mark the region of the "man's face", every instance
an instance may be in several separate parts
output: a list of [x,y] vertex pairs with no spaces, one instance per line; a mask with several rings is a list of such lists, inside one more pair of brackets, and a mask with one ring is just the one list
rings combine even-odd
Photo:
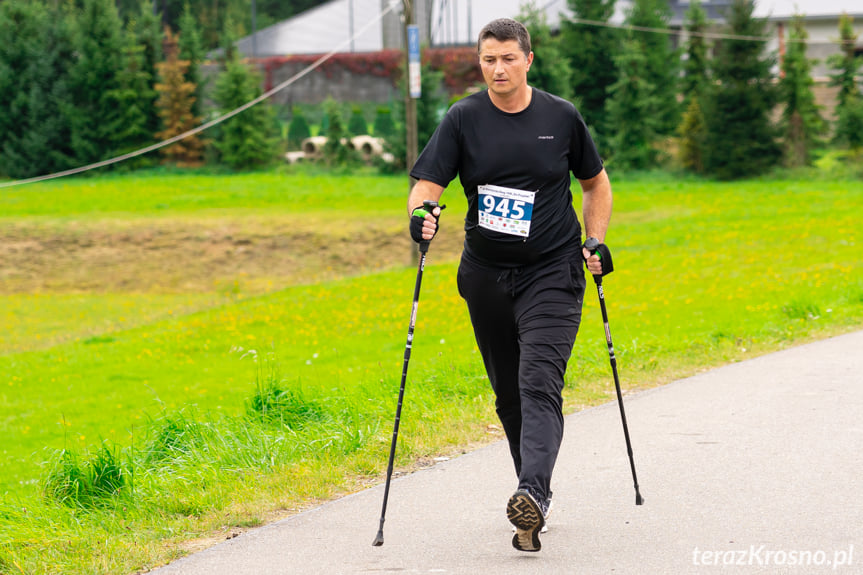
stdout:
[[489,88],[494,94],[507,97],[527,85],[527,72],[533,59],[533,52],[526,57],[520,48],[517,40],[509,40],[501,42],[494,38],[488,38],[482,42],[479,56],[483,77]]

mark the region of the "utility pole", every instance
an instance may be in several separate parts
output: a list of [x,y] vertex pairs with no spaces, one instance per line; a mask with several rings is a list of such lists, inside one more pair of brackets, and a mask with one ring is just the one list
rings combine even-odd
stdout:
[[355,50],[354,39],[354,0],[348,0],[348,10],[349,14],[348,17],[350,45],[350,51],[352,54]]
[[467,42],[470,43],[473,37],[472,20],[472,0],[467,0]]
[[[404,0],[404,32],[406,69],[408,77],[408,88],[405,93],[406,160],[410,192],[416,182],[410,175],[410,171],[416,161],[418,155],[417,112],[416,100],[421,96],[421,88],[420,73],[421,67],[419,30],[415,23],[413,4],[415,0]],[[418,252],[415,248],[411,250],[412,261],[418,262]]]
[[[418,157],[417,114],[416,99],[421,98],[420,83],[420,72],[419,31],[415,23],[413,0],[404,0],[404,30],[406,67],[408,75],[408,89],[405,96],[406,157],[408,173]],[[409,176],[410,187],[414,185],[414,180]]]
[[257,58],[257,42],[256,9],[256,0],[252,0],[251,5],[251,13],[252,35],[252,58],[255,59]]

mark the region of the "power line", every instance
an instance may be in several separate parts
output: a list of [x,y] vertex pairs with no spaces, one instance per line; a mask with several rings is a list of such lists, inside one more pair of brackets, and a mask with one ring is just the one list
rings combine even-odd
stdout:
[[[690,32],[684,29],[646,27],[622,23],[618,24],[605,21],[577,18],[565,18],[566,21],[582,25],[623,30],[683,36],[681,35],[701,37],[708,39],[766,42],[773,40],[772,36],[735,35],[717,32]],[[786,38],[785,43],[805,43],[809,45],[828,44],[838,44],[842,41],[821,42],[798,39]],[[549,0],[540,10],[545,11],[560,0]]]
[[360,30],[307,67],[278,85],[243,105],[214,119],[188,131],[158,143],[116,157],[75,168],[50,174],[8,182],[0,183],[0,189],[50,180],[82,173],[122,162],[162,148],[202,132],[239,114],[265,100],[284,89],[316,69],[336,54],[340,52],[371,27],[379,22],[400,4],[396,2],[390,2],[388,7],[363,26]]
[[[665,34],[668,35],[680,35],[695,36],[710,39],[716,39],[767,42],[774,38],[771,36],[760,36],[738,35],[708,32],[691,32],[683,29],[659,28],[632,25],[628,24],[614,24],[608,22],[576,18],[572,18],[568,20],[577,24],[581,24],[598,27],[613,28],[622,30]],[[805,40],[793,40],[789,39],[785,41],[805,42]]]

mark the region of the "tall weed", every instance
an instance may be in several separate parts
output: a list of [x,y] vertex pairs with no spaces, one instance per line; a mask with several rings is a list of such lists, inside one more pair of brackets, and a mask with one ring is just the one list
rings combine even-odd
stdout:
[[71,449],[63,449],[56,453],[44,483],[44,494],[46,498],[70,507],[93,508],[109,505],[121,497],[128,497],[132,495],[134,486],[133,477],[133,465],[130,459],[123,463],[121,450],[104,442],[100,448],[83,460]]
[[258,367],[256,373],[255,392],[246,402],[246,412],[249,417],[263,422],[279,424],[291,429],[300,429],[312,422],[321,422],[328,418],[327,413],[319,402],[305,399],[301,389],[294,390],[289,387],[284,380],[279,377],[275,368],[264,365]]

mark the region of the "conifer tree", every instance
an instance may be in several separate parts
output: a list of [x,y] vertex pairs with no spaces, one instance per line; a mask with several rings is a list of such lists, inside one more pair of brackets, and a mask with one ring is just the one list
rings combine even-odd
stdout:
[[609,123],[615,129],[608,141],[611,154],[610,165],[622,170],[639,170],[648,168],[654,165],[657,159],[657,153],[653,145],[662,122],[656,114],[658,105],[655,86],[651,84],[649,76],[645,74],[647,59],[638,40],[631,36],[625,39],[622,46],[615,58],[615,64],[619,74],[618,79],[609,89],[609,98],[606,105]]
[[[443,72],[432,68],[428,63],[423,61],[421,71],[421,97],[416,101],[417,117],[417,131],[418,149],[421,151],[429,141],[447,108],[447,100],[441,87],[443,78]],[[405,169],[407,152],[406,131],[404,123],[404,98],[394,101],[393,112],[396,128],[392,136],[386,140],[384,147],[386,151],[393,156],[394,162],[380,166],[383,171],[391,172]],[[403,72],[399,85],[401,94],[406,94],[407,87],[405,79],[407,75]]]
[[857,36],[854,32],[853,25],[853,18],[845,13],[840,18],[839,26],[840,40],[840,53],[830,56],[828,62],[831,68],[835,73],[831,75],[831,85],[839,88],[835,113],[836,119],[834,130],[834,142],[839,145],[848,147],[859,152],[863,147],[863,99],[855,79],[863,63],[863,58],[856,55],[856,46]]
[[327,126],[325,134],[327,139],[322,151],[324,161],[327,165],[332,167],[343,166],[349,163],[356,158],[346,141],[349,136],[348,130],[343,122],[339,104],[330,97],[324,103],[325,114],[328,119]]
[[708,72],[707,45],[703,35],[707,25],[706,12],[698,0],[694,0],[687,11],[685,27],[688,33],[686,45],[686,58],[683,65],[682,89],[683,93],[684,113],[678,132],[680,138],[678,154],[681,165],[686,169],[701,174],[704,169],[705,121],[702,105],[704,93],[708,86]]
[[193,114],[198,117],[203,116],[203,101],[206,85],[201,73],[201,65],[206,56],[202,38],[202,32],[188,1],[184,5],[183,12],[179,22],[179,56],[181,60],[188,61],[189,65],[185,76],[187,81],[195,85],[195,101],[192,108]]
[[153,0],[140,0],[139,13],[132,22],[134,32],[137,38],[137,42],[140,47],[140,63],[140,69],[148,77],[149,86],[147,92],[150,102],[145,111],[147,119],[147,128],[152,135],[159,130],[161,123],[155,103],[158,96],[155,87],[158,77],[157,64],[163,61],[163,44],[162,27],[160,15],[154,12]]
[[118,76],[125,67],[123,56],[123,26],[112,0],[83,0],[83,6],[75,21],[75,54],[77,58],[72,62],[70,72],[70,86],[74,100],[74,111],[71,118],[72,126],[71,140],[79,162],[85,164],[105,159],[112,153],[115,147],[115,141],[111,131],[118,121],[121,114],[111,96],[119,87]]
[[846,104],[848,100],[856,97],[859,93],[856,78],[859,69],[863,64],[860,57],[856,55],[856,47],[858,35],[854,33],[853,22],[853,17],[847,14],[841,14],[839,24],[839,39],[840,49],[839,53],[832,55],[828,58],[828,64],[835,73],[831,75],[831,85],[839,88],[837,96],[839,106]]
[[421,71],[421,84],[422,96],[417,102],[417,128],[418,150],[422,150],[431,138],[447,109],[448,105],[448,100],[442,87],[444,74],[441,70],[434,69],[428,64],[423,64]]
[[288,143],[290,148],[299,149],[305,139],[309,138],[311,134],[308,122],[300,107],[294,106],[292,110],[292,116],[288,131]]
[[375,119],[373,125],[373,132],[375,137],[380,138],[387,138],[391,136],[395,133],[395,126],[393,121],[391,109],[385,106],[377,107]]
[[[130,27],[125,34],[125,44],[123,50],[125,66],[117,75],[117,88],[107,95],[114,102],[119,112],[118,116],[109,129],[114,147],[111,155],[120,155],[151,144],[156,134],[151,130],[149,118],[156,113],[154,107],[156,92],[153,88],[153,80],[144,65],[144,46],[139,44],[134,30]],[[135,164],[140,165],[147,162],[147,158],[138,158]]]
[[706,136],[705,118],[701,105],[701,99],[697,92],[690,95],[688,104],[678,131],[680,136],[678,156],[683,168],[696,173],[704,173],[704,152]]
[[[657,127],[658,134],[667,135],[674,133],[680,121],[680,112],[677,100],[678,87],[677,82],[679,67],[679,53],[672,48],[670,36],[650,31],[633,31],[633,36],[644,57],[644,67],[640,73],[652,90],[654,97],[652,101],[654,109],[649,112],[658,120]],[[655,29],[667,29],[671,16],[671,12],[667,0],[634,0],[626,16],[626,23],[632,26]],[[616,130],[619,126],[615,125],[611,129]]]
[[593,128],[601,142],[608,129],[605,113],[605,104],[608,88],[618,79],[614,58],[621,40],[620,32],[603,26],[592,26],[580,23],[578,19],[602,22],[608,22],[614,13],[615,0],[566,0],[574,19],[562,19],[561,24],[561,45],[570,64],[571,76],[572,94],[580,104],[579,110],[589,126]]
[[682,91],[685,103],[694,95],[701,96],[704,87],[708,80],[708,45],[703,35],[707,28],[707,15],[699,0],[693,0],[686,14],[685,27],[688,33],[686,43],[686,56],[683,67]]
[[816,104],[813,89],[814,81],[811,75],[812,64],[806,55],[808,34],[802,16],[796,15],[791,24],[788,47],[781,67],[783,74],[780,80],[780,90],[782,102],[784,106],[782,120],[784,142],[785,164],[790,167],[811,165],[813,149],[820,143],[820,136],[824,133],[825,123]]
[[0,2],[0,173],[15,178],[25,178],[60,171],[74,167],[74,154],[70,142],[70,125],[67,113],[71,106],[67,67],[73,56],[73,47],[68,15],[59,9],[48,8],[39,3],[16,0]]
[[351,110],[351,115],[349,119],[347,130],[351,136],[355,136],[368,134],[368,126],[361,109],[359,106],[353,106]]
[[777,101],[776,90],[772,84],[771,69],[775,60],[766,54],[766,22],[753,17],[754,3],[750,0],[733,0],[728,16],[727,33],[734,36],[765,37],[765,42],[726,38],[718,48],[713,68],[713,82],[704,107],[707,131],[705,143],[705,170],[720,179],[736,179],[761,174],[776,165],[781,153],[775,139],[776,131],[770,120],[770,115]]
[[[214,144],[220,155],[223,162],[235,169],[246,169],[266,166],[274,161],[276,153],[275,142],[272,135],[274,123],[272,119],[272,110],[268,102],[262,102],[221,123]],[[214,99],[219,109],[219,114],[225,114],[253,100],[262,94],[260,76],[238,57],[232,41],[228,40],[224,46],[228,49],[224,69],[217,77],[214,88]],[[230,22],[226,27],[230,38]]]
[[[156,65],[160,81],[155,85],[158,92],[157,109],[164,129],[157,134],[159,139],[166,140],[191,130],[200,124],[200,118],[195,117],[192,111],[194,101],[195,85],[187,81],[185,75],[189,65],[188,61],[180,60],[177,37],[166,27],[164,34],[165,40],[164,47],[165,61]],[[159,150],[164,159],[179,166],[200,166],[204,144],[195,134]]]
[[568,61],[563,55],[560,39],[560,35],[553,36],[544,11],[538,9],[534,0],[522,6],[522,11],[518,18],[525,26],[530,34],[532,50],[534,54],[528,77],[530,85],[568,100],[572,100],[572,72]]

